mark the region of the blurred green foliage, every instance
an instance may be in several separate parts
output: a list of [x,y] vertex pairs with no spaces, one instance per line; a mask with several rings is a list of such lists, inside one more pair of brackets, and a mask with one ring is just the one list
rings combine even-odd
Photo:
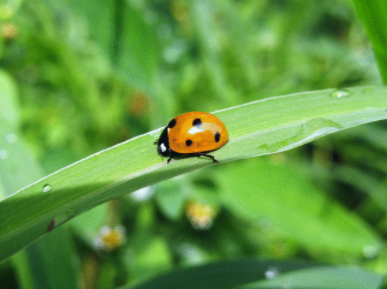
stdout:
[[[63,0],[3,1],[0,5],[0,119],[16,130],[28,149],[21,149],[20,162],[25,165],[15,169],[25,180],[9,184],[0,180],[0,196],[5,197],[42,176],[38,162],[48,174],[102,149],[164,125],[175,115],[188,111],[212,111],[272,96],[326,88],[382,84],[372,51],[363,27],[350,1],[242,0],[155,0],[151,1]],[[387,272],[387,252],[384,245],[387,232],[387,122],[379,122],[332,135],[292,151],[215,167],[176,178],[102,205],[69,222],[72,237],[57,237],[73,242],[74,248],[64,248],[56,258],[67,258],[65,270],[79,269],[82,288],[112,288],[143,279],[176,267],[205,263],[225,258],[260,257],[275,259],[302,259],[317,263],[325,262],[334,265],[358,265],[383,274]],[[0,265],[1,288],[30,288],[42,284],[40,288],[56,288],[41,271],[49,257],[53,240],[46,251],[38,244],[28,260],[19,256]],[[40,282],[26,280],[27,266],[36,266]],[[124,226],[125,231],[113,231],[116,225]],[[0,159],[6,157],[0,147]],[[116,249],[107,250],[108,242]],[[347,222],[337,224],[336,218]],[[8,142],[16,136],[8,135]]]

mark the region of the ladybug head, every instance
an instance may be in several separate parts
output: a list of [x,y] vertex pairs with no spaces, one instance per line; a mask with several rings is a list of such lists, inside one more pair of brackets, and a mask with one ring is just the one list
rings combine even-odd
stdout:
[[169,156],[170,154],[170,150],[168,136],[168,127],[166,127],[161,134],[157,144],[158,146],[158,153],[163,156]]

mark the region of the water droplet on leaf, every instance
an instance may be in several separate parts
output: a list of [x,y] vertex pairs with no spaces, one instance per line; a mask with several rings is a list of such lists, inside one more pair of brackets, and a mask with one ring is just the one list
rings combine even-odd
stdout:
[[52,189],[52,187],[48,184],[47,184],[43,186],[43,193],[46,193],[51,191]]
[[348,97],[352,94],[349,91],[345,90],[337,90],[332,93],[331,94],[330,96],[334,98],[343,98]]

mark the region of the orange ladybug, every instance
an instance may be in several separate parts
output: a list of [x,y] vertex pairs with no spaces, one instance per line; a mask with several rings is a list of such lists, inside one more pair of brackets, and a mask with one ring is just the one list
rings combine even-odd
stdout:
[[206,153],[218,149],[226,144],[229,140],[227,129],[221,120],[214,115],[203,112],[189,112],[180,115],[171,120],[162,132],[158,141],[156,142],[158,146],[158,152],[163,156],[169,156],[167,163],[169,163],[175,154],[188,154],[196,156],[205,156],[211,158],[214,162],[218,162],[214,157]]

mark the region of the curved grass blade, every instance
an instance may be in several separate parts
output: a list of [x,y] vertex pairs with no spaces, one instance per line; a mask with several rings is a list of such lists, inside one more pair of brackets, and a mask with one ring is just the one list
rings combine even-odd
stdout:
[[[211,160],[200,158],[185,158],[174,160],[167,166],[166,159],[158,156],[154,144],[160,133],[160,129],[137,137],[88,157],[48,176],[19,191],[0,202],[0,262],[54,228],[101,203],[116,197],[193,170],[213,165]],[[344,90],[328,90],[300,93],[266,99],[223,110],[215,113],[227,126],[231,141],[224,147],[212,153],[221,163],[288,150],[328,134],[358,125],[387,118],[387,89],[382,87],[361,87]],[[12,152],[12,147],[3,141],[3,136],[0,136],[0,149]],[[0,160],[0,173],[6,167],[7,159]]]
[[239,259],[241,260],[223,261],[179,270],[155,277],[133,286],[124,286],[119,289],[162,289],[177,288],[194,289],[199,288],[204,289],[221,288],[225,289],[280,288],[349,288],[353,289],[368,288],[378,289],[385,276],[365,271],[360,268],[347,268],[343,267],[335,268],[302,262],[290,261],[280,261],[249,259]]
[[266,275],[268,271],[279,272],[283,273],[317,266],[310,263],[295,261],[278,261],[251,259],[247,258],[243,259],[221,261],[207,264],[178,270],[157,276],[133,286],[124,286],[119,289],[149,289],[147,288],[158,289],[177,288],[194,289],[199,288],[204,289],[221,288],[225,289],[238,288],[239,286],[266,279]]

